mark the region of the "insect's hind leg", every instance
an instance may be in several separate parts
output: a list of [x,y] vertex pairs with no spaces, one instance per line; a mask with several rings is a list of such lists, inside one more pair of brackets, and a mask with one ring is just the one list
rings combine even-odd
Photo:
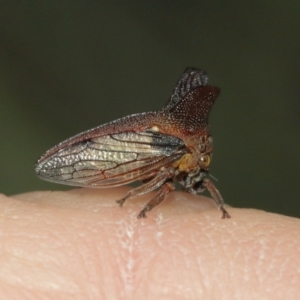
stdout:
[[146,218],[146,212],[150,211],[151,210],[156,206],[162,202],[167,196],[170,192],[174,190],[174,184],[170,182],[166,182],[161,188],[158,193],[154,198],[150,200],[140,213],[138,214],[138,218]]
[[161,171],[155,176],[150,180],[142,185],[129,191],[122,199],[116,201],[121,207],[128,198],[132,198],[136,196],[142,195],[146,193],[150,192],[163,185],[166,181],[168,179],[172,177],[175,171],[171,168],[167,168],[162,171]]

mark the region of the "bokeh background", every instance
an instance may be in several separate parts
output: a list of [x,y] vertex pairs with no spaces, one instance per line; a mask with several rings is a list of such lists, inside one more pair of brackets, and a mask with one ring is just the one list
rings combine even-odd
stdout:
[[42,181],[34,176],[33,166],[37,158],[49,148],[68,137],[111,120],[133,113],[160,109],[168,99],[175,84],[184,69],[189,66],[205,69],[211,77],[209,82],[223,89],[213,109],[210,120],[215,143],[214,158],[211,173],[220,180],[216,183],[228,204],[239,207],[250,207],[300,217],[300,153],[300,87],[300,1],[138,1],[1,1],[0,22],[0,192],[8,195],[35,190],[63,189],[67,187]]

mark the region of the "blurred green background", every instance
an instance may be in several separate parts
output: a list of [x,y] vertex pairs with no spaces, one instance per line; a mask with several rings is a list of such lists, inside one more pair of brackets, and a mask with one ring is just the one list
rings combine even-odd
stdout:
[[37,158],[49,148],[68,137],[111,120],[133,113],[160,109],[168,99],[174,86],[184,69],[189,66],[205,69],[210,76],[209,82],[223,89],[213,109],[210,120],[215,143],[214,158],[211,173],[220,180],[216,183],[227,203],[239,207],[251,207],[300,217],[299,180],[300,158],[300,106],[299,101],[300,57],[300,1],[131,1],[1,1],[0,20],[0,191],[8,195],[35,190],[64,189],[64,186],[44,182],[35,177],[33,166]]

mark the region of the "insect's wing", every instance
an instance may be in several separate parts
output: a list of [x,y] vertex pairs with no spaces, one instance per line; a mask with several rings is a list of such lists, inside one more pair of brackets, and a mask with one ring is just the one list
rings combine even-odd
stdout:
[[169,109],[175,105],[180,101],[185,98],[186,95],[191,91],[199,87],[205,86],[207,84],[208,80],[208,76],[206,72],[205,71],[193,68],[187,68],[184,72],[179,80],[176,85],[170,98],[168,102],[165,106],[165,109]]
[[46,180],[64,184],[79,186],[94,187],[105,187],[122,185],[131,182],[149,177],[154,176],[160,168],[168,165],[177,160],[188,151],[182,140],[170,135],[166,135],[148,130],[138,132],[123,132],[108,134],[75,143],[63,148],[39,161],[36,166],[36,174]]

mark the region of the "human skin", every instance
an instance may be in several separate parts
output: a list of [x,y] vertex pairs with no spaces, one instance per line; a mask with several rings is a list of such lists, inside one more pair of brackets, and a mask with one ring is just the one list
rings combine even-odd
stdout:
[[221,212],[217,210],[211,199],[182,192],[174,192],[160,205],[147,214],[147,219],[137,219],[136,216],[153,193],[126,201],[122,209],[114,201],[121,198],[129,190],[128,186],[111,189],[77,189],[64,192],[34,192],[8,197],[0,195],[1,208],[0,213],[1,234],[0,245],[0,299],[176,299],[300,299],[300,220],[298,219],[256,210],[227,207],[232,219],[221,219]]

